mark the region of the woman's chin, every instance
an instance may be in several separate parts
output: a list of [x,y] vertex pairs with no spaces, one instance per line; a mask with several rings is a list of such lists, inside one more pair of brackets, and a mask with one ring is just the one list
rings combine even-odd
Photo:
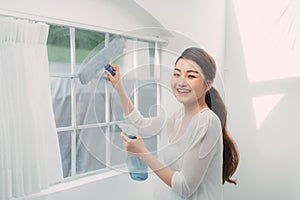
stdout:
[[177,101],[183,104],[189,104],[195,101],[193,101],[193,100],[189,98],[177,97]]

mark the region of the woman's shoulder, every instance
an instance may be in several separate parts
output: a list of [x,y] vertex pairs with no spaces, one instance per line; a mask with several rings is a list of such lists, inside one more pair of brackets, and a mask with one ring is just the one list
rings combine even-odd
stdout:
[[218,117],[211,109],[208,108],[204,110],[200,112],[199,112],[196,119],[194,119],[196,124],[196,129],[199,135],[199,131],[201,133],[202,137],[209,131],[210,132],[214,132],[215,134],[219,134],[220,131],[222,131],[221,125],[220,121]]
[[215,125],[217,126],[221,124],[220,121],[219,117],[217,116],[215,112],[208,108],[205,109],[199,113],[199,120],[200,118],[199,122],[201,123],[205,123],[210,126]]
[[199,151],[199,158],[205,158],[208,154],[215,146],[221,137],[222,133],[221,125],[220,121],[218,117],[212,110],[208,109],[206,109],[206,110],[200,113],[199,112],[199,117],[196,131],[194,135],[193,144],[197,145],[198,144],[202,144],[200,145],[199,146],[200,150]]

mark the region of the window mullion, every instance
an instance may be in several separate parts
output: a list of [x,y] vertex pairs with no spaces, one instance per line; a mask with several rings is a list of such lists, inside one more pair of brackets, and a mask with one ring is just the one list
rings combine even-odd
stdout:
[[[111,139],[110,126],[107,126],[106,129],[106,142],[105,146],[106,150],[105,151],[106,157],[105,155],[106,162],[106,166],[110,166],[111,164]],[[105,85],[105,122],[108,123],[110,122],[110,92],[108,87],[108,83],[106,80]],[[109,33],[106,33],[105,36],[105,46],[107,46],[109,42]]]
[[133,61],[134,75],[135,79],[134,86],[134,103],[138,108],[138,73],[137,75],[138,71],[137,67],[138,63],[137,46],[137,39],[134,40],[133,55]]
[[161,76],[161,66],[160,53],[161,53],[159,49],[159,45],[158,42],[155,42],[155,47],[154,60],[154,64],[155,70],[154,68],[155,75],[155,79],[156,79],[160,80]]
[[[76,173],[76,136],[77,132],[76,127],[77,127],[76,110],[76,98],[75,83],[75,79],[73,78],[71,78],[71,113],[72,125],[73,129],[71,137],[71,176],[74,176]],[[71,72],[72,76],[75,76],[75,66],[76,62],[75,49],[75,28],[70,28],[70,48],[71,68]]]
[[[156,81],[157,91],[156,97],[157,105],[157,116],[159,116],[162,114],[160,113],[161,111],[160,107],[161,103],[161,87],[160,83],[161,79],[161,63],[160,54],[159,45],[156,41],[155,43],[154,58],[154,76]],[[157,135],[156,140],[156,144],[157,144],[156,148],[157,150],[159,149],[159,145],[160,135]]]

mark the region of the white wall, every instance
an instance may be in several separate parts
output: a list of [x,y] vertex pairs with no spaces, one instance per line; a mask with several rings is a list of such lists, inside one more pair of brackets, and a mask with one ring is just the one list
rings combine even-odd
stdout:
[[[242,1],[228,0],[227,29],[225,67],[229,69],[225,74],[225,83],[227,102],[229,113],[229,129],[236,140],[240,150],[241,160],[238,171],[235,177],[239,179],[237,187],[226,185],[225,199],[260,200],[279,200],[286,199],[293,200],[300,199],[299,180],[300,158],[299,154],[300,150],[300,129],[299,88],[300,84],[299,71],[299,46],[284,46],[284,41],[293,35],[286,35],[287,31],[282,29],[276,40],[273,38],[278,30],[277,25],[281,23],[280,16],[285,8],[289,1]],[[256,68],[255,74],[250,73]],[[284,22],[286,28],[290,25]],[[279,100],[275,102],[279,94]],[[298,56],[293,56],[294,52]]]
[[[134,0],[159,21],[166,29],[179,35],[186,38],[203,47],[214,55],[218,63],[222,66],[224,57],[225,31],[225,1],[219,0],[202,1],[196,0],[190,0],[186,2],[179,0],[163,0],[165,1],[154,0],[150,1],[146,0]],[[180,52],[187,46],[180,46]],[[180,43],[182,41],[175,39],[176,43]]]
[[225,99],[223,84],[223,67],[225,43],[225,1],[219,0],[202,1],[196,0],[192,0],[185,2],[178,0],[166,0],[162,1],[156,0],[149,1],[145,0],[134,0],[157,19],[173,36],[169,41],[168,45],[162,47],[163,52],[162,55],[162,74],[163,80],[162,101],[161,103],[165,110],[172,112],[174,108],[178,106],[177,102],[170,91],[170,79],[174,65],[174,63],[177,58],[182,52],[185,49],[192,46],[200,46],[207,50],[215,59],[218,65],[218,76],[215,82],[216,87]]

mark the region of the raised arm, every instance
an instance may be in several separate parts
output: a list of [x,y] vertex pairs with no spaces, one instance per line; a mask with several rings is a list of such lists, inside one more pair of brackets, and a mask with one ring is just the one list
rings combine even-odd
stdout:
[[121,78],[119,67],[119,65],[114,65],[110,64],[110,65],[115,73],[115,74],[113,77],[109,71],[105,70],[105,73],[108,79],[116,90],[120,98],[122,106],[123,111],[125,115],[127,115],[132,112],[134,108],[133,104],[127,94],[124,87],[123,82]]
[[[108,79],[116,90],[120,98],[122,107],[125,117],[126,120],[132,124],[137,128],[140,135],[144,136],[148,136],[150,137],[155,135],[159,133],[165,124],[166,120],[166,116],[165,113],[161,112],[159,116],[155,117],[146,118],[142,116],[138,110],[136,109],[128,96],[124,87],[119,68],[119,65],[111,65],[112,68],[116,75],[112,76],[109,71],[105,70],[105,73]],[[126,132],[128,125],[129,124],[123,123],[118,124],[118,125],[122,130]]]

